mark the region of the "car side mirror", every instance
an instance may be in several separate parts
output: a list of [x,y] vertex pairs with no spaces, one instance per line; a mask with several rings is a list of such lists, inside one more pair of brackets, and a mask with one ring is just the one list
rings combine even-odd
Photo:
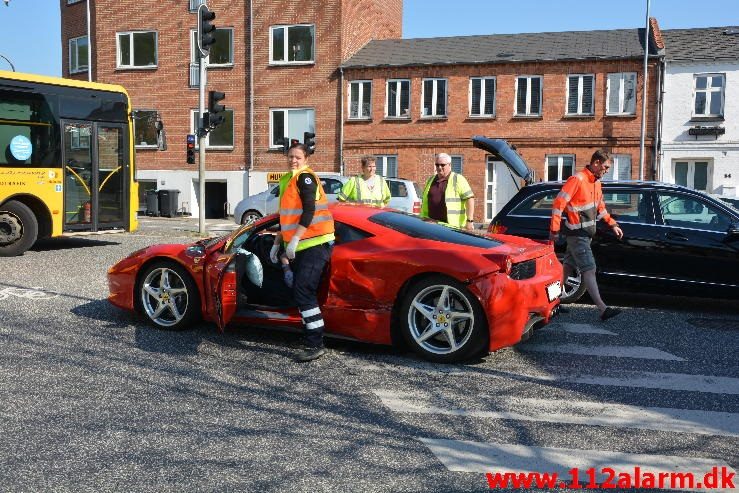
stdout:
[[732,223],[729,227],[727,231],[727,239],[735,239],[739,238],[739,223]]

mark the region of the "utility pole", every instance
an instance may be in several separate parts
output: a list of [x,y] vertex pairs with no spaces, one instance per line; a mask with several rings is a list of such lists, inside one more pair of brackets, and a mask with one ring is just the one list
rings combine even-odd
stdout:
[[198,8],[198,22],[197,41],[199,53],[199,108],[197,133],[199,146],[199,169],[198,173],[199,189],[198,201],[199,219],[199,235],[206,236],[205,215],[205,195],[206,157],[205,150],[208,127],[205,121],[205,94],[207,67],[207,62],[210,46],[216,41],[212,33],[216,29],[212,22],[216,14],[208,9],[207,4],[203,3]]

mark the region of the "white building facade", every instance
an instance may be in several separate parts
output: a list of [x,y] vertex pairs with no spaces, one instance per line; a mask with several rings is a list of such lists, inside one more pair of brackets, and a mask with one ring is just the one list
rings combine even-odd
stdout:
[[739,28],[707,28],[663,31],[667,53],[664,74],[664,90],[659,180],[682,185],[709,193],[733,196],[739,195]]

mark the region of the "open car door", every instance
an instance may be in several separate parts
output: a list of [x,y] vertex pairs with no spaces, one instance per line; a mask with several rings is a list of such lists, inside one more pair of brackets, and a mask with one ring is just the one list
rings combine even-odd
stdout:
[[[206,268],[206,274],[210,291],[210,300],[212,303],[214,317],[220,331],[224,331],[226,325],[230,322],[237,310],[238,294],[238,279],[236,271],[236,254],[225,254],[221,253],[216,257],[215,261],[209,263]],[[226,247],[224,251],[230,251]]]

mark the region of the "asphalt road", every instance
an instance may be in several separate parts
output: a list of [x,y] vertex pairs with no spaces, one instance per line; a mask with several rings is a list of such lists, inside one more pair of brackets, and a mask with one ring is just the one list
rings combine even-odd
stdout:
[[581,303],[518,348],[503,350],[467,365],[437,365],[382,347],[333,340],[328,356],[310,364],[298,364],[291,358],[300,341],[295,334],[236,327],[221,334],[214,325],[202,324],[183,332],[160,331],[107,303],[106,268],[129,252],[153,243],[191,241],[198,221],[145,219],[138,233],[45,241],[21,257],[0,259],[0,486],[3,491],[164,491],[447,492],[490,491],[485,472],[528,470],[546,472],[609,466],[625,472],[634,467],[702,471],[712,465],[739,469],[739,306],[722,301],[606,293],[607,301],[624,307],[624,314],[606,323],[597,322],[595,307]]

